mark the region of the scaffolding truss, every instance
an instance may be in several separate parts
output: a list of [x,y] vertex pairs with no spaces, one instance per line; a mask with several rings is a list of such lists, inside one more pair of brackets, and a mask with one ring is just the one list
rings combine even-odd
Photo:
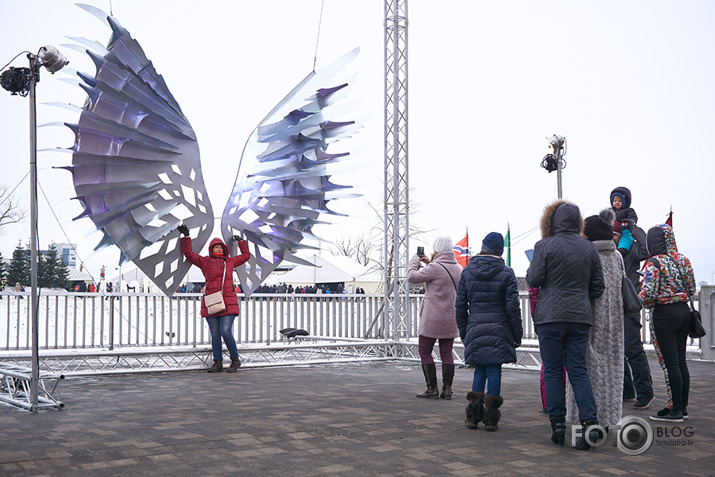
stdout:
[[65,405],[52,395],[57,395],[59,383],[65,376],[58,374],[41,373],[38,380],[38,390],[37,403],[33,404],[31,396],[32,370],[29,366],[31,361],[31,356],[27,356],[25,366],[12,362],[0,361],[0,401],[31,411],[51,408],[60,409]]
[[384,261],[385,305],[383,309],[383,324],[386,338],[399,340],[408,336],[410,317],[407,276],[407,270],[409,243],[409,195],[408,172],[408,93],[407,57],[408,33],[407,0],[385,0],[385,75],[384,79],[385,93],[385,113],[384,208]]

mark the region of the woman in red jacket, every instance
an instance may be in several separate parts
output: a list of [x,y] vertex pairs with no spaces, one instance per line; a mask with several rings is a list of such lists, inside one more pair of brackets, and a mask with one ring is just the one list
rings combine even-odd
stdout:
[[247,242],[237,235],[232,238],[237,241],[241,255],[230,257],[226,246],[220,238],[214,238],[209,244],[209,256],[205,257],[193,252],[188,227],[182,224],[178,229],[184,236],[182,240],[182,250],[184,255],[189,262],[201,269],[205,279],[204,295],[208,295],[222,290],[226,309],[213,315],[208,312],[205,302],[202,300],[201,316],[205,317],[211,333],[212,347],[214,363],[207,371],[213,373],[219,372],[223,370],[222,338],[228,349],[231,363],[226,372],[236,372],[241,365],[235,340],[232,334],[232,326],[235,318],[239,313],[238,299],[233,287],[233,268],[243,264],[250,258],[250,254]]

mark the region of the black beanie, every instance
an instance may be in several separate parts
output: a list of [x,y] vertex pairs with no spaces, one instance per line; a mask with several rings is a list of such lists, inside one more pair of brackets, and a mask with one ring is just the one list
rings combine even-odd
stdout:
[[503,254],[504,244],[504,238],[500,233],[496,232],[491,232],[483,239],[481,252],[488,254],[500,256]]
[[612,240],[614,234],[613,229],[613,223],[615,219],[615,215],[612,209],[604,209],[597,215],[593,215],[585,219],[584,224],[584,234],[590,241],[603,240]]

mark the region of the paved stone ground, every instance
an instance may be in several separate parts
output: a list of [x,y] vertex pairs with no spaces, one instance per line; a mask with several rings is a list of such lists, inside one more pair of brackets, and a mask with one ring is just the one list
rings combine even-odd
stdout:
[[[35,414],[0,405],[0,476],[78,475],[185,476],[201,475],[296,476],[333,475],[356,476],[389,475],[578,475],[711,476],[715,471],[715,363],[691,362],[692,384],[689,420],[680,425],[653,425],[654,432],[677,437],[656,436],[652,447],[642,455],[628,456],[614,446],[615,438],[611,434],[605,446],[585,453],[568,447],[559,447],[549,442],[550,429],[546,415],[541,410],[537,373],[503,370],[503,416],[498,432],[467,429],[464,425],[465,396],[471,385],[472,369],[457,369],[454,401],[414,399],[424,388],[418,364],[396,362],[379,362],[351,365],[281,368],[243,369],[236,374],[195,372],[142,374],[67,379],[61,385],[61,398],[67,407]],[[655,362],[651,360],[657,399],[649,410],[635,411],[625,402],[625,415],[646,417],[664,404],[663,374]],[[678,434],[687,428],[690,438]]]

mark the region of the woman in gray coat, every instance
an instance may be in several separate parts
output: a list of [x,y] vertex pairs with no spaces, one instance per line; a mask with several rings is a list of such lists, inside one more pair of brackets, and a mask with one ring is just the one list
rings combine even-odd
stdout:
[[[419,398],[438,399],[451,399],[454,371],[453,346],[454,339],[459,335],[455,318],[455,304],[457,285],[463,268],[456,262],[451,238],[447,236],[440,236],[433,242],[434,251],[431,260],[425,256],[413,256],[408,266],[407,279],[410,284],[425,283],[425,292],[419,314],[419,353],[427,387],[426,391],[415,396]],[[443,385],[441,395],[438,389],[436,367],[432,355],[433,348],[438,339],[442,366]],[[423,268],[419,268],[422,263],[427,265]]]
[[[621,286],[624,275],[624,265],[613,238],[613,225],[616,214],[610,209],[605,209],[598,214],[586,218],[583,235],[595,245],[598,250],[604,278],[605,292],[593,302],[593,321],[589,334],[589,339],[586,351],[586,363],[588,375],[591,382],[597,410],[599,425],[605,428],[618,424],[622,417],[622,396],[624,341],[624,318]],[[575,423],[579,423],[579,413],[572,387],[567,385],[566,401],[567,405],[566,420]]]

